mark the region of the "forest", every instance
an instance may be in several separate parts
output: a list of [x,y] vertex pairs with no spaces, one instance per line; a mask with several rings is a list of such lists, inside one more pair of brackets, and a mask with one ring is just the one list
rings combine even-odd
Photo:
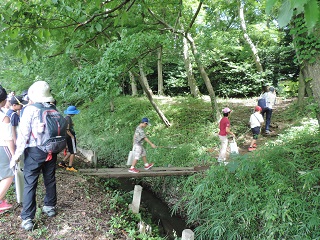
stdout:
[[[320,237],[318,205],[320,198],[317,188],[319,180],[319,135],[318,130],[320,99],[319,18],[319,4],[317,0],[96,0],[89,1],[60,0],[2,0],[0,11],[0,35],[1,43],[0,62],[0,84],[9,92],[14,90],[18,96],[38,79],[49,82],[59,110],[73,104],[82,111],[75,121],[80,146],[97,151],[100,167],[112,167],[123,166],[131,145],[133,130],[143,116],[151,119],[152,127],[148,128],[148,135],[160,146],[178,146],[175,151],[147,149],[149,158],[157,159],[157,164],[163,166],[184,166],[213,165],[204,176],[196,175],[188,178],[146,179],[142,181],[169,204],[172,210],[181,214],[195,231],[197,239],[312,239]],[[233,122],[239,146],[245,148],[248,138],[247,119],[265,85],[275,87],[281,103],[275,122],[281,123],[281,132],[272,139],[263,138],[261,151],[251,155],[242,154],[234,158],[232,164],[226,168],[212,164],[220,144],[216,134],[222,108],[227,107],[236,109]],[[290,107],[284,104],[290,99]],[[264,154],[268,151],[277,156]]]

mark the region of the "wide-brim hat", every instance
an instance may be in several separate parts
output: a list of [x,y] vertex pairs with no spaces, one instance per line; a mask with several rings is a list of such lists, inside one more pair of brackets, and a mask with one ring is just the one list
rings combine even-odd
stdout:
[[64,112],[64,114],[76,114],[80,113],[80,109],[79,111],[75,106],[69,106]]
[[54,99],[52,95],[51,96],[51,91],[50,87],[48,83],[44,81],[37,81],[30,86],[28,90],[28,96],[31,101],[35,103],[38,102],[54,102]]

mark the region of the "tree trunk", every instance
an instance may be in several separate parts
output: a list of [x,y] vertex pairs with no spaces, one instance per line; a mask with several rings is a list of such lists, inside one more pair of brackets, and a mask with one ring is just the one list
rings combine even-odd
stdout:
[[298,106],[301,107],[303,106],[304,99],[306,92],[306,85],[304,77],[302,72],[300,69],[299,77],[299,81],[298,98]]
[[132,96],[136,96],[138,94],[137,87],[134,75],[130,70],[129,72],[130,82],[131,84]]
[[[307,63],[305,63],[301,70],[303,73],[304,78],[305,80],[310,79],[310,81],[308,80],[309,81],[305,81],[313,87],[311,87],[312,91],[312,95],[317,104],[317,109],[320,109],[320,58],[318,57],[315,63],[311,64]],[[317,112],[317,117],[319,125],[320,123],[320,111],[315,111]]]
[[239,14],[241,26],[244,36],[244,37],[246,41],[250,47],[251,51],[252,51],[253,59],[257,68],[258,72],[263,72],[263,67],[262,67],[258,53],[258,51],[251,39],[247,33],[246,25],[244,15],[244,3],[240,0]]
[[170,127],[171,125],[167,118],[165,116],[154,101],[153,98],[153,97],[149,90],[148,90],[142,77],[137,74],[134,74],[138,77],[140,85],[141,85],[148,99],[155,110],[159,116],[160,118],[166,126],[166,127]]
[[217,103],[214,90],[213,89],[211,82],[206,72],[200,59],[199,55],[197,51],[196,46],[192,37],[191,38],[191,34],[188,33],[187,36],[185,36],[190,44],[192,52],[196,62],[201,75],[204,81],[210,97],[212,110],[213,110],[213,119],[216,121],[218,121],[220,117],[220,115],[218,109]]
[[161,47],[159,48],[158,49],[158,57],[157,61],[158,65],[158,95],[164,95],[163,78],[163,74],[162,57],[162,47]]
[[144,84],[144,85],[149,93],[152,94],[152,91],[148,83],[148,82],[147,78],[143,69],[143,65],[142,61],[139,61],[139,67],[140,75]]
[[189,48],[188,43],[186,38],[183,38],[183,52],[185,67],[187,74],[188,82],[189,88],[190,86],[190,91],[193,97],[198,97],[200,94],[200,92],[193,74],[192,66],[189,55]]

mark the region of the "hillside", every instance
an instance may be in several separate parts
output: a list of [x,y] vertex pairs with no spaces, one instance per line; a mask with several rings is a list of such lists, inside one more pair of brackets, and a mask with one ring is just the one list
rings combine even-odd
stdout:
[[[21,221],[19,216],[22,206],[15,204],[14,209],[7,212],[1,216],[0,227],[1,239],[92,239],[129,239],[129,232],[126,223],[122,222],[122,218],[126,218],[131,219],[131,231],[135,228],[137,219],[133,219],[128,215],[124,214],[123,211],[119,205],[125,206],[130,202],[123,202],[123,198],[115,199],[115,195],[113,190],[105,186],[99,179],[91,177],[85,177],[78,173],[69,173],[62,169],[57,167],[57,180],[58,202],[58,215],[50,220],[41,213],[41,207],[44,189],[41,184],[38,186],[37,197],[38,211],[36,217],[36,229],[32,232],[25,232],[19,228]],[[242,100],[234,99],[229,99],[228,101],[218,102],[222,106],[227,106],[234,110],[231,119],[231,123],[236,132],[241,154],[246,154],[248,145],[251,138],[250,132],[246,124],[255,102],[253,99]],[[293,102],[291,98],[290,100],[282,100],[275,110],[272,122],[272,127],[273,133],[270,135],[262,135],[258,141],[258,145],[262,145],[269,140],[277,137],[281,132],[289,127],[294,123],[294,119],[289,119],[287,115],[287,110]],[[211,162],[215,163],[218,147],[212,147],[208,144],[207,152],[211,157]],[[84,161],[80,155],[75,163],[75,168],[84,168],[91,166]],[[14,202],[14,188],[12,187],[7,197],[10,202]]]

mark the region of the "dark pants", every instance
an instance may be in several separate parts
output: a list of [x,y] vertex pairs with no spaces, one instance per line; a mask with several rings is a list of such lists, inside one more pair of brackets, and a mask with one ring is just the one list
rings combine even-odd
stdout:
[[262,113],[261,113],[264,118],[264,114],[266,113],[266,118],[265,129],[266,131],[270,131],[270,126],[272,113],[272,109],[268,108],[264,108],[262,111]]
[[55,206],[57,201],[56,187],[55,170],[57,158],[57,154],[52,154],[52,160],[46,162],[47,154],[36,147],[26,148],[25,153],[24,166],[24,185],[23,204],[23,208],[21,214],[22,220],[30,219],[34,219],[36,211],[36,190],[38,183],[38,179],[41,172],[42,171],[46,193],[44,199],[44,206]]

